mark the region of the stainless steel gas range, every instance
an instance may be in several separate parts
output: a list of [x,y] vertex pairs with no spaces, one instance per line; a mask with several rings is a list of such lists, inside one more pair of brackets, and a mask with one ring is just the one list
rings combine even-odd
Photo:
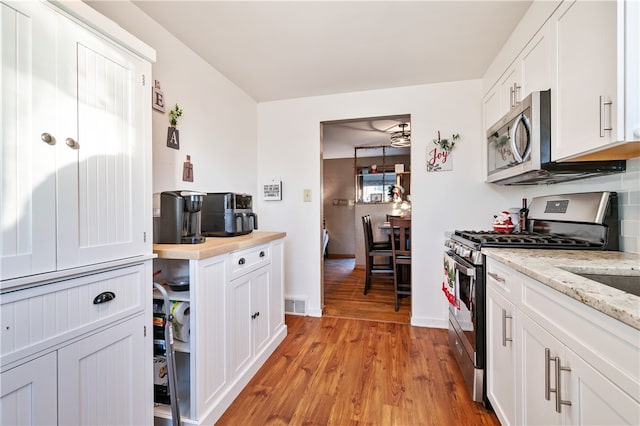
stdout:
[[591,192],[548,196],[533,198],[524,230],[516,233],[501,233],[490,231],[455,231],[445,242],[443,291],[449,301],[449,336],[450,344],[473,400],[490,407],[486,394],[485,370],[486,354],[485,258],[481,251],[483,247],[547,249],[618,250],[619,221],[617,196],[616,192]]

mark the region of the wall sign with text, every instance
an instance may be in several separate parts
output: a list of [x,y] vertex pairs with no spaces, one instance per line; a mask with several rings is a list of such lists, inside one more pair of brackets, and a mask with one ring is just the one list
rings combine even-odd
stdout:
[[282,200],[282,181],[273,181],[263,185],[263,200],[268,201],[277,201]]

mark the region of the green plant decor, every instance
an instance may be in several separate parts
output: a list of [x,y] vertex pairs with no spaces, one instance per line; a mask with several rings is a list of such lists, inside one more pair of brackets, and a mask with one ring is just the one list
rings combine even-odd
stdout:
[[177,103],[176,103],[175,107],[169,111],[170,122],[173,127],[177,126],[178,122],[178,118],[182,116],[183,114],[183,109],[181,109]]
[[455,140],[456,142],[460,138],[459,134],[453,134],[451,140],[447,139],[441,139],[440,136],[440,132],[438,132],[438,138],[433,140],[434,145],[435,144],[442,150],[449,152],[453,149],[455,145]]

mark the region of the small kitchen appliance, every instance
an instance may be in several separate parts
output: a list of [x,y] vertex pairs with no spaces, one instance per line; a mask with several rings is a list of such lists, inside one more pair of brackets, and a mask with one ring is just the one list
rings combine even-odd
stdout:
[[626,160],[565,162],[552,162],[551,107],[551,91],[532,92],[487,131],[487,182],[505,185],[527,185],[556,183],[600,175],[623,172],[626,170]]
[[257,216],[253,211],[252,206],[252,196],[247,194],[243,194],[227,192],[225,193],[207,193],[204,199],[202,211],[202,234],[208,237],[230,237],[243,235],[251,233],[254,229],[258,229]]
[[205,194],[201,192],[189,191],[167,191],[160,194],[160,200],[159,217],[154,217],[154,243],[165,244],[192,244],[203,243],[206,238],[202,236],[201,229],[201,211]]
[[547,249],[598,250],[619,250],[619,223],[617,197],[616,192],[590,192],[583,193],[547,196],[533,198],[528,211],[528,216],[523,230],[513,233],[506,233],[491,231],[455,231],[445,242],[444,264],[445,273],[442,288],[449,301],[449,335],[450,345],[473,399],[489,406],[486,390],[485,372],[486,352],[485,330],[486,324],[485,257],[480,250],[485,247]]

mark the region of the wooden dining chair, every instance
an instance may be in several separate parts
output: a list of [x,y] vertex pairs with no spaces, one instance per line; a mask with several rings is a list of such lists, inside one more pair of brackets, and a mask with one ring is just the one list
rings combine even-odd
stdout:
[[391,239],[392,243],[392,257],[394,284],[395,311],[399,311],[399,298],[405,296],[411,296],[411,256],[410,219],[405,219],[391,218],[390,223],[394,233],[394,238]]
[[[392,249],[390,241],[374,241],[370,215],[366,215],[362,217],[362,221],[365,245],[366,269],[366,273],[364,291],[365,296],[370,287],[372,278],[374,274],[383,274],[390,277],[393,273],[392,261]],[[384,257],[383,263],[375,263],[375,257]]]

